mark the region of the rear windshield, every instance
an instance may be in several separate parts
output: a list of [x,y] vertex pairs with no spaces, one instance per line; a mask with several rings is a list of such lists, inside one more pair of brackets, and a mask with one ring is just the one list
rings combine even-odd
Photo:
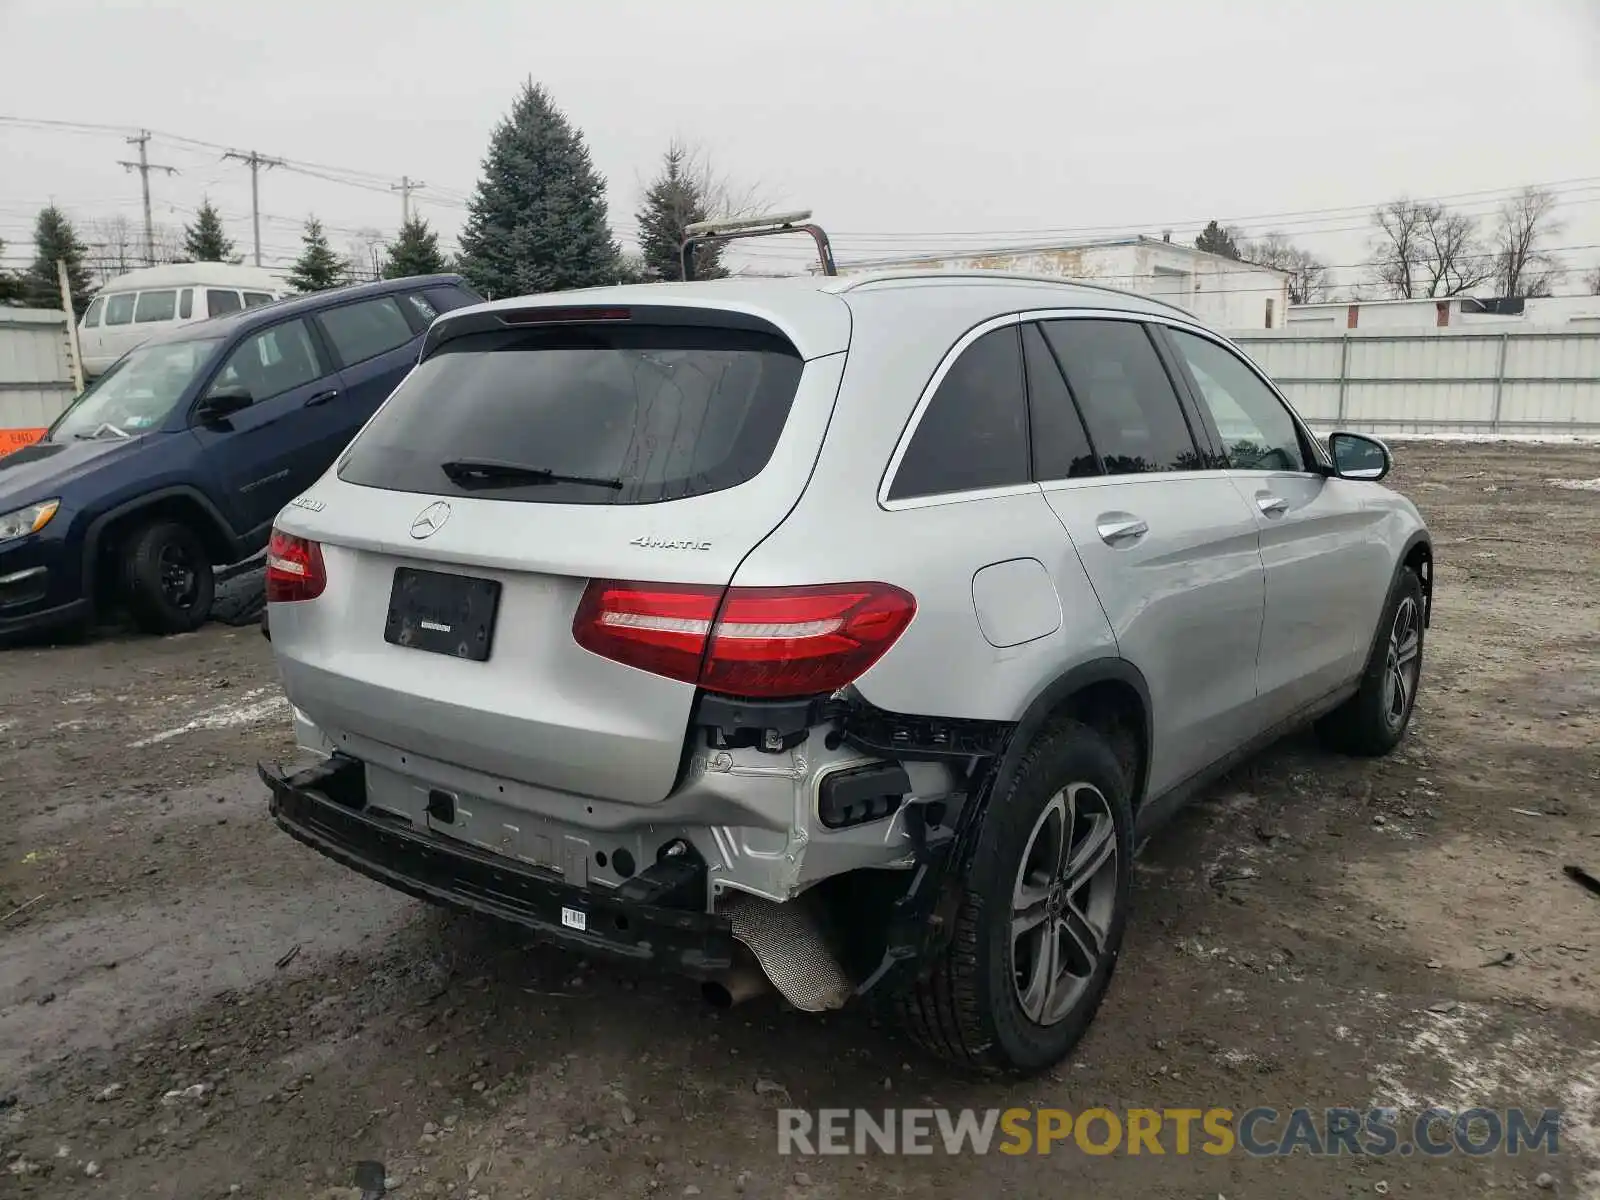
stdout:
[[[451,340],[415,368],[348,450],[338,474],[346,482],[398,491],[570,504],[643,504],[711,493],[746,482],[762,470],[773,452],[798,386],[804,364],[791,345],[777,336],[752,331],[680,326],[618,325],[482,332]],[[545,482],[530,481],[525,471],[550,472]],[[460,464],[489,464],[475,475]]]

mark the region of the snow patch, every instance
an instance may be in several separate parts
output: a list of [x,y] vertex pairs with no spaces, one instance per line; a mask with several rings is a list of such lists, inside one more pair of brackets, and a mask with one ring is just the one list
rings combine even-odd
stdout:
[[[1488,1032],[1494,1018],[1488,1009],[1464,1004],[1450,1013],[1422,1012],[1403,1020],[1397,1035],[1407,1043],[1399,1060],[1381,1065],[1370,1076],[1379,1089],[1370,1102],[1372,1107],[1395,1107],[1416,1113],[1434,1104],[1459,1111],[1470,1107],[1504,1105],[1538,1108],[1550,1103],[1562,1109],[1561,1152],[1574,1153],[1591,1168],[1579,1181],[1579,1197],[1600,1200],[1600,1057],[1594,1057],[1569,1070],[1555,1066],[1571,1048],[1549,1031],[1520,1029],[1496,1040]],[[1430,1065],[1445,1079],[1437,1091],[1414,1081],[1412,1072],[1425,1073]]]
[[1600,478],[1583,480],[1575,479],[1550,479],[1546,481],[1549,485],[1559,488],[1570,490],[1595,491],[1600,492]]

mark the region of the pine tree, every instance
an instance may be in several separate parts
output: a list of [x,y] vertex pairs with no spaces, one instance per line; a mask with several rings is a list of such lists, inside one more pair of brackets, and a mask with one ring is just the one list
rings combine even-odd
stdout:
[[335,253],[330,246],[321,222],[312,216],[307,221],[303,235],[303,251],[294,264],[288,277],[288,284],[296,292],[304,293],[321,291],[343,286],[349,280],[349,264]]
[[[0,265],[0,305],[20,305],[23,301],[23,287],[21,278]],[[5,241],[0,238],[0,264],[3,264]]]
[[24,305],[31,307],[56,310],[61,307],[57,262],[65,260],[74,313],[81,317],[88,305],[93,287],[92,277],[84,262],[87,251],[66,215],[53,204],[39,211],[34,238],[37,257],[22,279]]
[[208,199],[203,199],[194,224],[184,228],[184,253],[191,262],[229,262],[235,257],[234,242],[226,237],[219,213]]
[[410,276],[442,273],[448,269],[446,259],[438,245],[438,236],[420,216],[414,216],[402,224],[397,239],[389,248],[382,270],[383,279],[394,279]]
[[528,81],[507,117],[495,128],[461,238],[460,269],[478,289],[495,298],[614,283],[619,251],[609,228],[604,179],[595,170],[581,134],[554,105],[547,91]]
[[[648,278],[676,281],[682,277],[681,247],[686,226],[707,219],[709,206],[704,184],[693,169],[694,165],[686,148],[674,141],[663,154],[661,170],[647,191],[636,217],[639,228],[639,240]],[[722,245],[702,245],[695,247],[693,271],[696,279],[722,278],[728,274],[721,264]]]
[[1240,259],[1240,254],[1233,231],[1223,227],[1215,220],[1211,220],[1195,241],[1195,248],[1235,260]]

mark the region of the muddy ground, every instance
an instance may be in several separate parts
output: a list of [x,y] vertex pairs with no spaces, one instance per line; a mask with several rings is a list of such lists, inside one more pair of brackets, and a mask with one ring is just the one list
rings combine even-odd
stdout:
[[[1022,1085],[953,1080],[864,1012],[809,1018],[762,999],[723,1014],[705,1008],[694,985],[590,963],[430,909],[320,860],[271,826],[252,764],[293,755],[285,706],[258,631],[219,626],[165,642],[117,634],[80,646],[0,650],[0,1162],[0,1196],[304,1197],[349,1184],[357,1161],[379,1160],[400,1197],[952,1196],[1257,1197],[1583,1193],[1600,1160],[1600,901],[1561,874],[1567,862],[1600,867],[1600,491],[1556,484],[1600,477],[1600,447],[1402,443],[1396,482],[1422,506],[1437,535],[1438,601],[1419,712],[1402,751],[1380,763],[1342,760],[1297,737],[1237,772],[1150,844],[1136,878],[1136,908],[1116,982],[1092,1032],[1059,1072]],[[1318,1106],[1563,1106],[1569,1115],[1559,1156],[1352,1159],[1087,1156],[1068,1147],[1046,1157],[780,1158],[774,1111],[782,1106]]]

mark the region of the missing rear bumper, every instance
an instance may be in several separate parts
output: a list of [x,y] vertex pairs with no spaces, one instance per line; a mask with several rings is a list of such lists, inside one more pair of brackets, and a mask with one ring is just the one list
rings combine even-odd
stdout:
[[697,910],[634,902],[601,888],[572,886],[518,863],[366,811],[365,767],[359,761],[338,756],[290,776],[262,763],[257,770],[271,793],[270,810],[275,822],[295,839],[353,870],[415,897],[466,912],[503,920],[570,947],[656,964],[700,979],[728,971],[734,961],[734,940],[728,918]]

